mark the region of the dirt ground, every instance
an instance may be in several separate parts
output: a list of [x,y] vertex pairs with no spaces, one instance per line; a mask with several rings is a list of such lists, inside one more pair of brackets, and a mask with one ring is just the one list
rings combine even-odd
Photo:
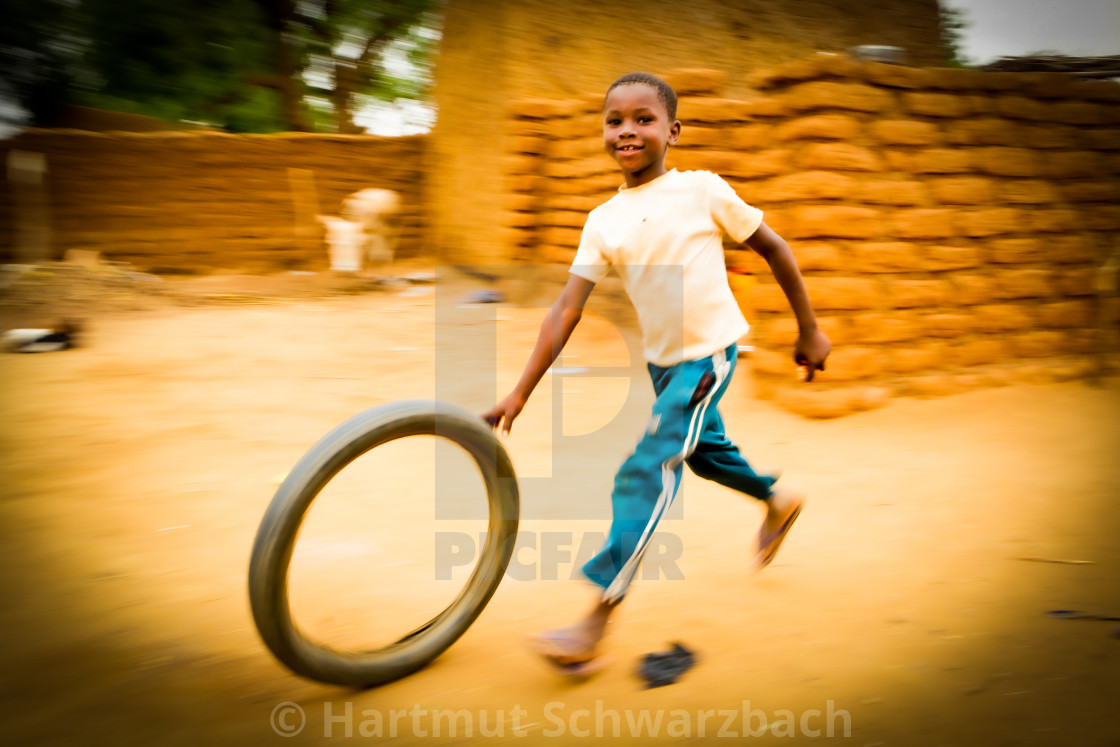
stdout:
[[[573,743],[611,736],[679,741],[738,740],[875,745],[1120,745],[1115,709],[1120,691],[1120,621],[1056,618],[1054,609],[1120,618],[1120,381],[1013,386],[930,400],[898,399],[882,409],[832,421],[807,421],[752,398],[746,357],[721,408],[729,431],[760,469],[778,468],[810,490],[811,502],[773,566],[754,576],[749,566],[761,505],[687,474],[678,516],[661,524],[666,552],[654,569],[679,578],[639,579],[607,638],[614,664],[587,682],[567,682],[535,658],[522,643],[524,633],[571,621],[591,602],[591,590],[571,570],[607,525],[610,477],[644,428],[649,383],[624,377],[632,331],[591,313],[572,343],[559,398],[549,377],[506,442],[520,476],[526,546],[518,551],[518,577],[507,577],[472,629],[431,666],[397,683],[364,692],[324,685],[291,675],[264,649],[249,615],[246,577],[252,538],[280,479],[321,435],[363,409],[397,400],[440,397],[479,413],[519,375],[544,309],[461,303],[467,284],[416,285],[369,292],[296,293],[315,279],[290,275],[280,279],[219,278],[167,281],[196,303],[81,304],[89,328],[83,347],[62,353],[0,356],[0,539],[3,652],[1,741],[8,744],[311,744],[360,741]],[[317,500],[296,550],[291,592],[296,618],[311,634],[339,646],[384,644],[442,608],[458,590],[482,521],[446,508],[482,506],[482,489],[456,450],[415,439],[378,450],[346,472]],[[646,690],[634,672],[642,655],[677,640],[696,651],[697,665],[672,686]],[[607,430],[610,443],[592,448],[575,437]],[[33,324],[31,307],[7,313],[7,323]],[[578,377],[580,367],[615,366],[611,375]]]

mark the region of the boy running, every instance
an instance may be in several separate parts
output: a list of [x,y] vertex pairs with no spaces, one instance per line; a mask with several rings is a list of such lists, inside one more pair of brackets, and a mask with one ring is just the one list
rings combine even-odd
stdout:
[[644,351],[656,395],[650,427],[616,475],[612,497],[613,520],[605,547],[581,569],[601,589],[591,613],[580,622],[531,637],[534,648],[552,663],[573,674],[592,671],[609,616],[624,597],[656,527],[677,493],[684,463],[697,474],[767,503],[767,514],[759,533],[757,567],[769,565],[806,500],[798,491],[774,485],[775,478],[756,474],[726,435],[717,408],[737,364],[737,342],[749,329],[727,282],[722,240],[725,235],[759,253],[767,262],[792,307],[800,330],[793,357],[811,381],[816,370],[822,370],[832,344],[818,327],[800,272],[789,246],[762,221],[762,212],[744,203],[724,180],[711,172],[666,170],[666,150],[678,140],[682,124],[676,119],[677,97],[669,85],[653,75],[633,72],[610,85],[604,101],[603,132],[605,148],[619,165],[626,182],[615,196],[589,214],[565,289],[544,319],[536,345],[515,389],[482,417],[506,436],[535,387],[560,353],[580,320],[588,295],[613,265],[637,311]]

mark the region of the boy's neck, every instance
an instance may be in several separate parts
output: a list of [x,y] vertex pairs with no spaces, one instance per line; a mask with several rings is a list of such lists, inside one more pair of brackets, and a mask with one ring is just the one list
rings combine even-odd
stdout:
[[638,187],[649,183],[668,172],[663,159],[656,163],[651,164],[644,169],[636,172],[624,172],[625,184],[627,189]]

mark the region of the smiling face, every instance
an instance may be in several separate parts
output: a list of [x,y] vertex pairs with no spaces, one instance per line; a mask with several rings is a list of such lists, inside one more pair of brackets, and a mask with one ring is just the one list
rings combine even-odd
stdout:
[[656,89],[641,83],[619,85],[609,92],[604,105],[604,143],[607,151],[616,161],[624,172],[627,187],[635,187],[649,182],[666,172],[664,161],[668,146],[677,143],[681,126],[679,121],[670,120],[665,106],[659,98]]

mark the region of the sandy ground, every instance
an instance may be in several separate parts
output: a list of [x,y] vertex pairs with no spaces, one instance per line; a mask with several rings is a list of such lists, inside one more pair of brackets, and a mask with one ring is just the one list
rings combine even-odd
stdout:
[[[605,529],[611,475],[643,429],[649,383],[624,376],[632,334],[591,313],[573,340],[566,367],[615,366],[604,375],[548,379],[506,442],[521,477],[524,541],[517,567],[467,634],[432,666],[402,681],[364,692],[318,684],[289,674],[261,644],[248,613],[246,574],[254,533],[281,476],[329,429],[365,408],[397,400],[438,396],[479,413],[517,377],[543,310],[457,304],[462,288],[443,286],[315,299],[242,297],[195,307],[159,304],[134,312],[92,314],[86,346],[62,353],[0,357],[3,449],[0,453],[0,629],[4,633],[1,741],[10,744],[311,744],[368,740],[569,744],[612,735],[702,742],[730,737],[789,743],[832,741],[862,745],[1120,745],[1115,709],[1120,693],[1120,622],[1058,619],[1047,612],[1062,609],[1120,617],[1120,449],[1120,382],[1023,385],[932,400],[900,399],[879,410],[834,421],[806,421],[752,398],[746,358],[722,408],[729,431],[759,468],[780,468],[811,491],[811,503],[771,569],[752,576],[749,564],[761,506],[688,474],[677,517],[662,524],[665,553],[655,568],[678,578],[639,580],[607,638],[614,665],[582,684],[561,679],[525,649],[522,634],[575,619],[592,599],[572,567]],[[421,439],[379,449],[339,477],[317,501],[296,551],[292,574],[293,612],[311,634],[340,646],[384,644],[442,608],[456,592],[482,521],[454,508],[482,506],[483,492],[461,454]],[[634,673],[641,656],[677,640],[695,650],[699,662],[677,684],[647,691]],[[577,436],[608,433],[595,444]]]

